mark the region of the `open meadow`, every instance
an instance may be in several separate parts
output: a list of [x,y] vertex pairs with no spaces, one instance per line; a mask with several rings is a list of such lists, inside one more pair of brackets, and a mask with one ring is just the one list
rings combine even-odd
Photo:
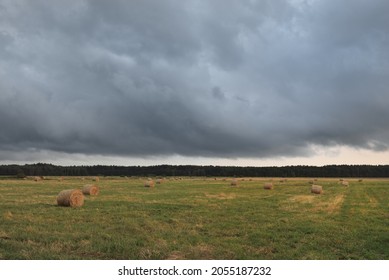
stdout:
[[[319,179],[313,183],[323,186],[323,194],[313,194],[308,178],[290,178],[286,180],[273,178],[274,189],[264,189],[264,184],[271,181],[265,178],[238,178],[238,186],[231,186],[231,178],[166,178],[154,187],[144,187],[145,178],[103,177],[97,182],[92,182],[92,177],[66,177],[61,180],[57,177],[48,177],[43,180],[0,178],[0,259],[143,259],[283,259],[290,260],[313,259],[380,259],[389,260],[389,180],[385,179],[348,179],[349,186],[341,185],[339,179]],[[57,206],[56,198],[60,191],[67,189],[80,189],[86,184],[98,184],[100,192],[97,196],[85,196],[84,206],[75,208]]]

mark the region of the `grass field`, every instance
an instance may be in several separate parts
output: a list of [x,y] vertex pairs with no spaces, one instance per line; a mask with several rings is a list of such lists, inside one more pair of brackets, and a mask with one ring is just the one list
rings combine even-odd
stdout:
[[285,259],[289,260],[312,259],[389,259],[389,181],[382,179],[365,179],[361,182],[351,178],[349,187],[340,186],[338,179],[319,179],[315,183],[323,186],[324,193],[320,195],[311,194],[308,179],[289,179],[285,182],[274,179],[275,186],[273,190],[265,190],[262,185],[270,179],[259,178],[240,179],[237,187],[230,186],[230,179],[190,178],[166,178],[164,182],[152,188],[144,188],[145,178],[132,178],[108,177],[99,180],[100,195],[86,197],[84,206],[78,208],[60,207],[56,205],[56,196],[62,190],[72,188],[82,188],[84,184],[91,183],[91,178],[64,177],[62,182],[52,176],[40,181],[0,178],[0,259],[204,259]]

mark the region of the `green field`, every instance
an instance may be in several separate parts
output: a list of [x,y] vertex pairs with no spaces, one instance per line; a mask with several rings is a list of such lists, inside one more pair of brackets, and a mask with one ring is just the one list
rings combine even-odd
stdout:
[[66,177],[61,181],[54,177],[49,177],[37,182],[30,180],[0,178],[0,259],[185,259],[283,259],[290,260],[313,259],[389,259],[389,181],[382,179],[365,179],[361,182],[351,178],[349,187],[340,186],[339,179],[319,179],[315,183],[323,186],[324,193],[320,195],[311,194],[308,179],[289,179],[285,182],[274,179],[275,186],[273,190],[265,190],[262,185],[270,180],[263,178],[240,179],[237,187],[231,187],[229,178],[166,178],[163,183],[151,188],[144,188],[145,178],[131,178],[107,177],[99,180],[100,195],[86,197],[84,205],[80,208],[60,207],[56,205],[56,196],[62,190],[72,188],[82,188],[84,184],[91,183],[91,178]]

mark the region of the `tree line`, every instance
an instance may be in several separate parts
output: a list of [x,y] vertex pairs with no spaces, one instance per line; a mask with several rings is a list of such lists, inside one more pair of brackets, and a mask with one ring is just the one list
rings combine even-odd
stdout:
[[389,165],[337,165],[315,166],[307,166],[257,167],[219,166],[179,165],[132,166],[99,165],[89,166],[62,166],[44,163],[36,163],[37,164],[14,165],[0,165],[0,176],[14,176],[18,177],[33,176],[195,176],[218,177],[353,177],[358,178],[381,177],[389,177]]

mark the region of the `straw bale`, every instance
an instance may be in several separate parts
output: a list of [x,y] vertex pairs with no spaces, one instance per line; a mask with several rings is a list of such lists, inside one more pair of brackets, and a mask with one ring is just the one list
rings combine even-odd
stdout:
[[99,187],[97,185],[91,184],[87,184],[86,186],[85,184],[82,190],[82,193],[85,195],[98,195],[99,193]]
[[273,183],[271,182],[266,183],[264,185],[264,189],[270,190],[273,189]]
[[153,180],[147,180],[146,182],[145,180],[144,187],[146,187],[153,188],[154,186],[155,185]]
[[324,191],[323,190],[322,186],[318,185],[312,185],[311,189],[311,193],[320,194]]
[[59,193],[57,197],[57,204],[60,206],[75,207],[79,207],[83,205],[84,203],[84,196],[81,190],[75,189],[70,189],[68,190],[64,190]]
[[231,186],[237,186],[238,184],[238,180],[237,179],[233,179],[231,182]]

